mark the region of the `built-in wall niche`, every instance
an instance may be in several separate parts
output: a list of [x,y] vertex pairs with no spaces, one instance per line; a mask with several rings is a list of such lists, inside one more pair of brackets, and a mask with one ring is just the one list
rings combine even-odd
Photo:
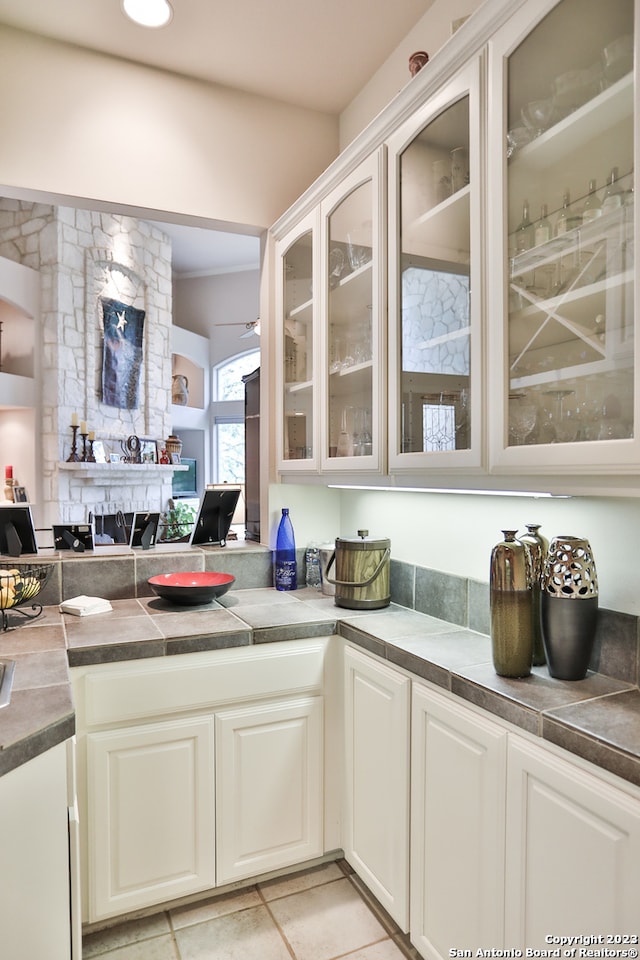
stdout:
[[16,306],[0,298],[0,372],[28,378],[34,378],[34,353],[35,321]]
[[[15,484],[25,488],[29,502],[37,505],[40,499],[35,458],[36,417],[34,408],[12,408],[0,405],[0,450],[2,454],[0,461],[0,500],[4,500],[4,486],[5,468],[11,465]],[[37,514],[34,510],[34,517],[38,520]]]
[[[204,369],[189,358],[175,352],[172,356],[172,402],[177,405],[181,405],[203,410],[205,406],[205,386]],[[188,396],[186,404],[178,402],[181,392],[184,387]]]

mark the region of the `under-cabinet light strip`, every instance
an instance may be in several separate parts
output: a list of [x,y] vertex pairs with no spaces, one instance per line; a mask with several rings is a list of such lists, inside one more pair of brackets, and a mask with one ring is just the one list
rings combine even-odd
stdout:
[[509,497],[532,498],[546,498],[569,499],[573,495],[567,494],[556,494],[546,491],[485,490],[475,489],[451,488],[409,487],[368,485],[328,484],[328,488],[357,491],[388,492],[395,492],[404,493],[408,492],[442,494],[454,494],[480,496]]

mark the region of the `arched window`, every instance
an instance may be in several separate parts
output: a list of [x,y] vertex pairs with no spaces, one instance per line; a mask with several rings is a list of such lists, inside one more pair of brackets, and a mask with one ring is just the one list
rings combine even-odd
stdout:
[[254,349],[226,359],[213,368],[213,474],[215,483],[245,483],[244,419],[244,385],[242,377],[254,371],[260,364],[260,349]]

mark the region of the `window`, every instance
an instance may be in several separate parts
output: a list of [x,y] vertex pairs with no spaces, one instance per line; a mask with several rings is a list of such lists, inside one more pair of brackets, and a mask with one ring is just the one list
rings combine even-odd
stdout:
[[256,349],[229,358],[216,366],[213,371],[213,475],[215,483],[245,483],[244,421],[244,385],[242,377],[254,371],[260,365],[260,350]]

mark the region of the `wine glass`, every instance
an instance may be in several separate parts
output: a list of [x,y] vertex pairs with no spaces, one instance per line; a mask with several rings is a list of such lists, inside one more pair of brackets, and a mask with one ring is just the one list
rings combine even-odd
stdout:
[[509,400],[509,435],[510,445],[523,445],[534,429],[537,421],[537,408],[526,393],[510,393]]
[[552,401],[552,406],[549,412],[549,421],[553,428],[554,436],[551,442],[564,443],[574,441],[578,435],[579,421],[572,410],[566,408],[565,401],[567,397],[576,394],[574,389],[556,389],[544,392]]

